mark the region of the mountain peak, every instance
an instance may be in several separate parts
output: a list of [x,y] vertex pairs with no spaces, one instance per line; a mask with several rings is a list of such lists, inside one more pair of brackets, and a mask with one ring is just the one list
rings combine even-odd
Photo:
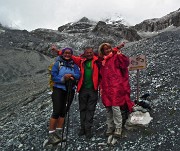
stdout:
[[86,17],[84,17],[82,18],[77,22],[90,22],[90,20]]

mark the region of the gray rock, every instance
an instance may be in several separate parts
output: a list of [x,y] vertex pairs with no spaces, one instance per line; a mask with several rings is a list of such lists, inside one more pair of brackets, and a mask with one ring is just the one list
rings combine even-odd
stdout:
[[150,32],[162,30],[170,26],[172,26],[179,27],[180,25],[180,9],[179,9],[176,11],[172,12],[169,14],[161,18],[149,19],[144,21],[140,23],[135,25],[134,28],[135,29],[139,31],[148,31]]

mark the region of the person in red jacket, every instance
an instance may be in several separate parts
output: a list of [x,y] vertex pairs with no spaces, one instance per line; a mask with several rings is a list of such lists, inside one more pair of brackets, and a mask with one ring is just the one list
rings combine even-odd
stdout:
[[90,47],[86,47],[84,51],[84,53],[81,57],[73,56],[72,57],[72,58],[74,61],[79,67],[81,72],[81,76],[78,82],[77,89],[77,90],[79,93],[79,102],[80,118],[80,122],[81,128],[78,135],[80,136],[85,135],[86,135],[86,138],[91,138],[92,136],[92,130],[94,114],[95,111],[98,98],[98,92],[99,78],[99,74],[98,61],[97,63],[98,57],[94,55],[93,49]]
[[102,102],[106,108],[107,121],[106,122],[108,127],[106,133],[107,136],[113,134],[118,137],[121,136],[122,130],[122,118],[121,109],[128,106],[128,110],[131,111],[134,104],[135,103],[130,100],[130,92],[129,75],[128,71],[129,59],[116,47],[112,49],[111,45],[108,43],[104,43],[99,46],[99,55],[103,58],[102,60],[102,64],[100,70],[100,74],[101,78],[100,83],[100,88],[101,92]]
[[[98,93],[99,77],[98,58],[96,55],[95,57],[92,47],[86,47],[84,50],[84,54],[83,54],[80,56],[72,56],[73,61],[79,66],[81,73],[81,75],[77,85],[77,92],[79,92],[79,100],[80,120],[80,130],[78,134],[80,136],[86,135],[86,138],[91,138],[92,136],[92,130],[94,114],[95,111],[98,98]],[[59,55],[61,55],[61,51],[58,51]],[[54,48],[53,46],[52,49],[56,50],[55,46]]]

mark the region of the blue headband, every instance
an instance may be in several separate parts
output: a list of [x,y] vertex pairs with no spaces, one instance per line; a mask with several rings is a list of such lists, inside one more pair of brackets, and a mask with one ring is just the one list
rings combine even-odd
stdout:
[[65,47],[67,48],[62,49],[62,55],[66,50],[70,50],[71,52],[71,54],[73,54],[73,50],[71,48]]

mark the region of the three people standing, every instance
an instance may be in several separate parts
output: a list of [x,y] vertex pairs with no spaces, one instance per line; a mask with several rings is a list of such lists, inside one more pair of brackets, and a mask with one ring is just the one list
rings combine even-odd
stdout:
[[[77,87],[77,92],[79,92],[79,99],[80,121],[80,130],[78,134],[80,136],[85,135],[87,139],[92,137],[92,130],[94,114],[98,98],[98,87],[100,82],[100,90],[102,102],[106,108],[106,112],[107,122],[106,120],[107,128],[106,135],[110,135],[112,134],[117,136],[121,136],[122,128],[122,117],[121,110],[128,108],[129,111],[132,111],[134,104],[130,99],[130,93],[129,76],[128,71],[129,59],[120,51],[121,45],[113,49],[109,43],[104,43],[99,46],[99,57],[95,56],[92,47],[86,47],[82,56],[71,56],[72,60],[77,64],[80,69],[81,75]],[[63,51],[58,51],[61,56]]]

